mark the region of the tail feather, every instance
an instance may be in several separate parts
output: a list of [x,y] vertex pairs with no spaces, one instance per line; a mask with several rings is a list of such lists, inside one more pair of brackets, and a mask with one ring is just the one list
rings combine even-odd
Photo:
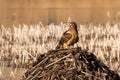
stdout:
[[60,49],[60,46],[58,45],[57,44],[56,49]]

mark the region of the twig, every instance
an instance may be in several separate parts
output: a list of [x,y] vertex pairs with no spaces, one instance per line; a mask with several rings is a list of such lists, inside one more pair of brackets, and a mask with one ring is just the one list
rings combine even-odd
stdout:
[[47,68],[52,65],[66,58],[71,56],[73,54],[68,54],[68,55],[63,57],[52,63],[44,67]]

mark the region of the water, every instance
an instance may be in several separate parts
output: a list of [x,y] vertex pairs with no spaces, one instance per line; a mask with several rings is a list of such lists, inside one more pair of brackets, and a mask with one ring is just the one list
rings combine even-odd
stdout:
[[[44,0],[0,0],[0,25],[5,25],[9,27],[13,25],[24,24],[35,24],[40,22],[38,21],[42,21],[45,24],[53,23],[52,22],[57,24],[61,22],[61,21],[65,22],[69,16],[70,17],[74,20],[74,21],[82,23],[91,22],[99,23],[103,23],[109,20],[113,20],[117,13],[118,12],[120,11],[120,0],[46,0],[48,1]],[[109,12],[109,17],[108,15]]]

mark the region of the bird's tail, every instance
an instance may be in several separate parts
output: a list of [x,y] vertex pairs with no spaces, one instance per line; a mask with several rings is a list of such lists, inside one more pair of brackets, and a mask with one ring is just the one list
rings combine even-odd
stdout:
[[57,45],[55,49],[60,49],[60,45]]

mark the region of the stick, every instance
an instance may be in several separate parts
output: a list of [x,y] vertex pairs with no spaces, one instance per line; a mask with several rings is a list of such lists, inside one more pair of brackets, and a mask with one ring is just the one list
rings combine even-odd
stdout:
[[71,56],[73,54],[68,54],[68,55],[63,57],[52,63],[44,67],[47,68],[52,65],[66,58]]

